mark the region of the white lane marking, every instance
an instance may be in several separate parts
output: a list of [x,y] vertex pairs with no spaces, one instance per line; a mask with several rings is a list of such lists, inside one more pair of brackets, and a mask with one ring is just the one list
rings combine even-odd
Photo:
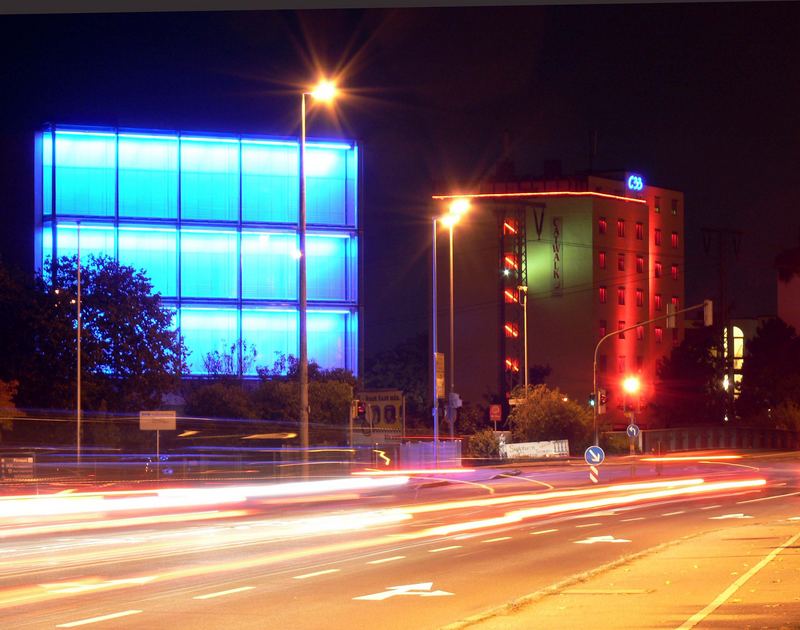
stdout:
[[794,496],[800,494],[800,491],[794,492],[780,495],[776,495],[754,499],[746,500],[737,502],[736,505],[771,500],[785,497]]
[[696,625],[715,610],[726,601],[746,582],[776,557],[782,550],[793,545],[800,537],[800,533],[797,533],[781,545],[774,549],[757,564],[747,572],[741,576],[704,608],[678,627],[677,630],[689,630]]
[[212,593],[202,595],[194,596],[193,599],[202,600],[214,598],[226,595],[245,591],[254,589],[254,586],[245,586],[241,587]]
[[128,610],[120,612],[76,621],[57,625],[58,628],[70,628],[93,623],[109,620],[141,613],[144,612],[141,610]]
[[800,520],[800,516],[796,517],[791,517],[787,520],[793,521],[796,521]]
[[717,508],[722,507],[720,504],[716,504],[716,505],[707,506],[699,508],[699,509],[704,510],[708,510]]
[[584,524],[574,526],[577,528],[585,528],[590,527],[599,526],[602,524],[600,523],[590,523],[588,524]]
[[328,570],[323,570],[306,574],[295,576],[293,576],[293,579],[305,579],[322,575],[338,572],[341,570],[339,569],[326,569]]
[[378,601],[401,595],[414,595],[424,597],[444,596],[453,595],[453,593],[441,590],[431,591],[432,582],[421,583],[388,587],[385,591],[362,596],[354,597],[353,600],[367,600]]
[[753,516],[742,514],[744,513],[730,513],[732,514],[727,514],[713,517],[709,517],[709,520],[738,519],[748,519],[753,518]]
[[677,511],[673,512],[665,513],[661,515],[663,517],[677,515],[685,513],[685,510],[680,510],[682,511]]
[[618,539],[609,535],[600,536],[592,537],[579,541],[575,541],[576,544],[584,544],[607,543],[625,543],[632,542],[628,539]]
[[504,537],[499,537],[480,541],[480,542],[485,543],[490,543],[502,541],[511,539],[511,536],[506,536]]
[[431,553],[436,553],[454,549],[462,548],[462,546],[460,545],[454,545],[450,546],[440,548],[427,550]]
[[621,520],[620,522],[629,522],[634,521],[645,520],[645,517],[636,517],[632,518],[622,519]]
[[400,555],[391,557],[383,558],[367,562],[367,564],[380,564],[397,560],[403,559],[407,556]]
[[472,538],[477,536],[479,534],[473,533],[467,533],[469,534],[464,534],[458,535],[453,537],[454,540],[462,540]]
[[545,529],[547,530],[543,530],[531,532],[530,531],[531,535],[539,535],[556,532],[559,530],[557,529]]

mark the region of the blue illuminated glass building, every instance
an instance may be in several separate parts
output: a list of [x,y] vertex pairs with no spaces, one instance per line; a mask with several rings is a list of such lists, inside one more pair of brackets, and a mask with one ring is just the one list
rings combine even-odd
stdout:
[[[187,359],[192,375],[204,374],[203,357],[216,350],[240,355],[243,343],[257,351],[257,362],[242,372],[254,376],[256,366],[272,365],[278,353],[298,355],[298,274],[299,148],[297,139],[79,127],[52,126],[35,135],[35,261],[40,266],[46,258],[76,254],[79,220],[81,255],[106,254],[145,272],[167,305],[177,310],[176,322],[190,352]],[[360,167],[356,142],[330,141],[306,142],[307,221],[308,355],[325,368],[359,369],[360,274],[358,192]]]

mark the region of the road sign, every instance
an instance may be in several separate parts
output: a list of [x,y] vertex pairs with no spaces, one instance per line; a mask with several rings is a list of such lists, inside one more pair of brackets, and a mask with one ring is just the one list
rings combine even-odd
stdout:
[[499,404],[493,404],[489,406],[489,418],[491,422],[500,422],[502,418],[502,406]]
[[139,411],[140,426],[140,430],[176,430],[176,412],[173,410],[169,411]]
[[596,484],[599,480],[599,472],[597,467],[593,465],[590,465],[589,468],[590,468],[589,477],[591,482]]
[[605,456],[604,452],[602,448],[598,446],[591,446],[586,449],[584,456],[586,463],[590,465],[598,465],[603,463]]
[[639,435],[640,431],[638,425],[632,423],[627,426],[626,432],[629,438],[634,439]]

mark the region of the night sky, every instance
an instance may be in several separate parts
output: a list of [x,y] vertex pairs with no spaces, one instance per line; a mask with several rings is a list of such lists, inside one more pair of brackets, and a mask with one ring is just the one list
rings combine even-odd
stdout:
[[2,196],[0,254],[5,262],[31,267],[33,216],[32,144],[34,131],[48,122],[209,131],[297,135],[299,126],[299,86],[316,77],[319,68],[340,72],[349,96],[338,103],[335,114],[316,109],[309,117],[309,136],[336,134],[359,140],[365,151],[365,198],[360,202],[365,230],[365,330],[368,355],[427,329],[427,265],[433,181],[470,182],[492,173],[508,129],[517,175],[541,175],[544,159],[561,159],[565,173],[587,169],[591,130],[598,131],[598,148],[593,168],[639,170],[652,184],[685,191],[687,304],[717,295],[717,257],[703,253],[701,226],[741,229],[744,234],[738,259],[730,268],[736,317],[771,315],[776,310],[774,257],[782,250],[799,245],[800,219],[796,204],[800,167],[800,3],[757,3],[745,4],[630,5],[327,11],[0,16],[0,192]]

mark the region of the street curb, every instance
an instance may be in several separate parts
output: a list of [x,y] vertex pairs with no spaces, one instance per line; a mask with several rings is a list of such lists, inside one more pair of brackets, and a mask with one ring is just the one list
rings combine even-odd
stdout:
[[620,558],[585,572],[577,574],[501,605],[441,627],[437,630],[460,630],[487,621],[496,617],[507,616],[517,613],[534,603],[549,595],[555,594],[567,587],[586,581],[602,573],[693,539],[722,529],[717,529],[693,534],[646,549]]

